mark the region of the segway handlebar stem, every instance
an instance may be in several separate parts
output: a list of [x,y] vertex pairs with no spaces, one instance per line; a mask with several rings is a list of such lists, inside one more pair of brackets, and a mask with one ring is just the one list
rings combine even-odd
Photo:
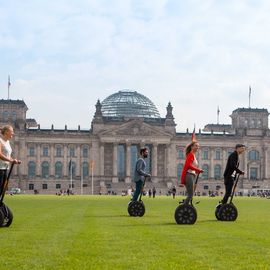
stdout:
[[196,190],[198,181],[200,173],[198,173],[196,177],[196,178],[193,191],[194,193]]
[[0,205],[2,205],[3,201],[8,185],[9,179],[11,175],[13,168],[15,164],[15,162],[12,162],[6,179],[4,179],[3,187],[2,192],[0,195]]
[[235,193],[236,187],[238,183],[239,178],[241,174],[242,173],[237,173],[235,176],[235,178],[232,192],[231,195],[230,202],[231,204]]

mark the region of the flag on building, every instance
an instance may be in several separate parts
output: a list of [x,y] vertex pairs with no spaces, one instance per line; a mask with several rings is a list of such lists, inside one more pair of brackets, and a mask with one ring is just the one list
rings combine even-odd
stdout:
[[8,76],[8,88],[10,88],[11,84],[10,80],[10,76]]
[[8,77],[8,100],[10,97],[10,92],[9,94],[11,84],[10,81],[10,74]]
[[192,142],[198,141],[196,140],[195,129],[195,124],[194,127],[192,135]]

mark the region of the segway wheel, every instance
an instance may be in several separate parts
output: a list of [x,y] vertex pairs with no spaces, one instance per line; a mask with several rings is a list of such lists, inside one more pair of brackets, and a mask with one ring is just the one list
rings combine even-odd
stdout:
[[220,220],[220,217],[219,212],[222,205],[223,204],[218,204],[216,207],[215,211],[215,215],[217,220]]
[[182,204],[177,207],[175,211],[175,220],[177,224],[193,224],[196,222],[197,218],[197,212],[195,208],[191,205],[186,204]]
[[234,205],[230,203],[231,204],[223,204],[220,208],[219,212],[219,216],[221,221],[235,221],[237,219],[238,213],[237,209]]
[[137,216],[142,217],[145,213],[145,207],[142,201],[133,201],[128,204],[128,212],[130,216]]
[[2,210],[2,206],[0,209],[0,227],[2,227],[2,225],[4,222],[5,215],[4,214]]
[[4,216],[3,222],[1,224],[1,218],[0,216],[0,221],[1,227],[8,227],[12,224],[13,218],[13,214],[9,207],[5,205],[2,205],[0,212],[2,212]]

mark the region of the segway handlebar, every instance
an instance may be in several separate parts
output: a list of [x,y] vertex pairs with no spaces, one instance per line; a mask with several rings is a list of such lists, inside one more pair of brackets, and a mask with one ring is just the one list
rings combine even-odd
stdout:
[[0,195],[0,205],[2,205],[6,190],[7,190],[9,179],[11,175],[13,168],[16,163],[14,162],[12,162],[7,176],[5,180],[4,178],[3,188],[2,191]]
[[196,177],[196,178],[193,191],[194,193],[196,190],[198,181],[200,173],[198,173]]
[[235,193],[236,187],[238,183],[239,178],[242,173],[236,173],[233,187],[231,196],[230,203],[231,203]]

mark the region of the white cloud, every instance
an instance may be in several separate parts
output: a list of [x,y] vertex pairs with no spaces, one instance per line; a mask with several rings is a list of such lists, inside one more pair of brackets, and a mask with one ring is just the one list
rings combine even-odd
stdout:
[[[270,25],[269,11],[270,5],[267,1],[248,2],[244,1],[168,1],[164,0],[154,1],[127,1],[121,0],[113,1],[38,1],[9,1],[0,6],[0,52],[3,57],[0,66],[0,88],[6,89],[7,74],[11,74],[12,81],[11,96],[15,98],[24,98],[29,108],[29,117],[33,117],[43,126],[64,126],[64,124],[75,127],[79,124],[84,128],[89,128],[95,109],[95,104],[98,98],[102,100],[114,92],[123,89],[134,89],[150,98],[157,106],[162,116],[166,114],[166,105],[171,101],[178,130],[192,129],[194,122],[199,129],[206,124],[216,122],[217,105],[221,108],[220,122],[230,123],[229,115],[235,108],[248,106],[248,86],[252,86],[251,106],[269,108],[270,95],[269,90],[270,80],[268,75],[270,62],[268,29]],[[6,97],[4,90],[1,98]]]

